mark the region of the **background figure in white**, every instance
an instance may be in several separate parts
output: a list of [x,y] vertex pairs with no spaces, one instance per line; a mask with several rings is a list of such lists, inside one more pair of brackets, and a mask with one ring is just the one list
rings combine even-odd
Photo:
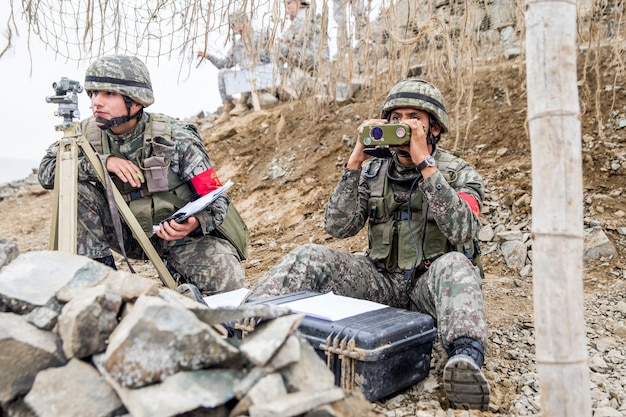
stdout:
[[271,62],[270,53],[266,52],[266,46],[268,42],[268,34],[265,30],[262,35],[259,31],[254,30],[247,15],[242,11],[233,13],[229,16],[231,29],[233,34],[233,44],[226,57],[220,58],[207,52],[199,51],[196,55],[207,59],[220,70],[218,74],[218,87],[224,106],[222,114],[216,121],[217,124],[228,120],[230,116],[240,115],[248,110],[249,93],[243,93],[235,105],[232,96],[226,92],[224,76],[225,72],[230,71],[237,65],[244,70],[254,69],[258,65]]
[[346,43],[340,43],[347,39],[348,34],[347,18],[346,14],[351,15],[354,19],[354,26],[351,31],[351,39],[364,39],[367,35],[367,26],[372,5],[372,0],[333,0],[333,18],[337,25],[337,32],[338,50]]

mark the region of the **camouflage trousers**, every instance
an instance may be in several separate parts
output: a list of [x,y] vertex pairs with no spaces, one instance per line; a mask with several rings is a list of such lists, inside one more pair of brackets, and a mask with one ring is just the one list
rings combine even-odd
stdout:
[[228,102],[234,100],[232,96],[226,93],[225,80],[225,73],[228,71],[234,71],[230,68],[223,68],[218,71],[218,89],[223,102]]
[[[169,242],[161,239],[154,235],[150,239],[156,251],[177,272],[175,276],[179,284],[187,282],[196,285],[204,295],[208,295],[238,289],[246,286],[244,271],[235,247],[229,241],[210,235],[191,237]],[[90,183],[80,181],[78,185],[78,210],[77,253],[95,259],[111,255],[111,248],[121,254],[119,243],[113,225],[107,200],[102,189]],[[140,259],[148,259],[138,241],[132,237],[132,231],[122,220],[122,231],[125,250],[129,258]]]
[[[402,273],[381,272],[368,257],[361,254],[353,254],[314,244],[307,244],[298,247],[288,254],[263,276],[250,291],[245,301],[253,301],[283,294],[306,290],[324,293],[331,291],[340,295],[369,300],[399,308],[409,309],[431,315],[435,320],[443,347],[461,336],[470,337],[487,346],[486,318],[479,270],[460,252],[450,252],[436,259],[426,271],[409,283]],[[404,300],[410,299],[408,305]]]

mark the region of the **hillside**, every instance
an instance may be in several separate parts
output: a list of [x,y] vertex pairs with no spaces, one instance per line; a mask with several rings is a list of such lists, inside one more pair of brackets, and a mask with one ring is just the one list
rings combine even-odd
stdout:
[[[257,112],[251,111],[224,124],[212,126],[216,115],[195,119],[221,179],[232,179],[236,184],[229,193],[250,228],[250,255],[244,266],[251,285],[287,252],[299,244],[313,242],[349,251],[361,251],[368,245],[365,233],[346,240],[331,239],[321,228],[325,204],[340,176],[352,148],[359,122],[376,115],[379,110],[357,92],[350,102],[333,105],[327,113],[318,112],[314,99],[280,103]],[[626,337],[625,317],[626,237],[620,233],[626,226],[626,179],[626,94],[623,74],[608,64],[598,71],[588,71],[581,86],[585,204],[585,225],[600,225],[618,251],[617,257],[586,262],[584,278],[590,357],[603,359],[613,349],[623,358],[626,353],[618,341]],[[462,126],[469,134],[459,140],[462,157],[474,164],[484,177],[488,212],[483,212],[483,224],[510,230],[521,230],[529,240],[531,227],[531,170],[530,145],[526,124],[525,74],[520,70],[520,63],[512,62],[482,67],[476,71],[470,127]],[[486,277],[484,285],[490,333],[490,347],[487,353],[487,375],[492,385],[492,413],[476,413],[472,415],[533,415],[538,413],[538,390],[534,362],[532,295],[532,274],[524,276],[508,268],[498,250],[497,242],[482,242]],[[0,235],[18,243],[22,252],[47,248],[51,194],[34,185],[1,200]],[[434,369],[426,383],[409,389],[377,407],[390,415],[415,415],[415,410],[434,410],[447,407],[440,385],[442,363],[435,351]],[[594,370],[592,392],[594,408],[613,407],[626,414],[623,385],[626,375],[625,367],[607,359],[604,366]],[[587,91],[595,91],[596,82],[604,93],[598,95],[600,110],[596,111],[596,97]],[[443,137],[441,144],[444,149],[452,149],[454,137]],[[449,103],[456,92],[440,86]],[[598,113],[604,134],[598,137]],[[148,265],[142,273],[154,276]]]

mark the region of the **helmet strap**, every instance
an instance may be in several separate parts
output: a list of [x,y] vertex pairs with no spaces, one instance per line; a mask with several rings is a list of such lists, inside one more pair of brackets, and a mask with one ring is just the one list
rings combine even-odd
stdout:
[[139,120],[143,113],[143,107],[133,116],[130,115],[131,110],[132,100],[127,96],[123,96],[126,105],[127,111],[127,115],[110,119],[111,120],[96,117],[96,122],[101,125],[98,126],[103,130],[107,130],[113,127],[120,125],[129,121],[135,119]]
[[431,154],[435,151],[436,147],[436,145],[440,139],[441,134],[440,133],[436,136],[435,136],[432,131],[432,127],[435,123],[439,124],[436,120],[432,115],[428,114],[429,120],[429,126],[427,134],[427,143],[432,145],[432,150]]

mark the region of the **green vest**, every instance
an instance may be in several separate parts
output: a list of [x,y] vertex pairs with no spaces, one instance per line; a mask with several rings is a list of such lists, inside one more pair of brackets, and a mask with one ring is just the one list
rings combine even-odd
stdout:
[[[370,197],[368,202],[370,221],[368,229],[369,255],[372,260],[379,262],[389,271],[394,272],[410,270],[419,266],[423,261],[427,263],[448,252],[456,250],[466,254],[475,264],[480,259],[474,248],[474,244],[453,246],[441,232],[423,197],[423,193],[416,186],[409,202],[397,202],[391,184],[386,174],[391,159],[384,159],[375,159],[367,166],[364,175],[370,186]],[[451,154],[439,151],[436,158],[438,167],[448,182],[452,183],[458,179],[456,175],[460,160]]]
[[[146,182],[138,189],[122,181],[116,176],[111,176],[112,180],[126,201],[147,236],[151,237],[154,233],[152,227],[168,217],[194,198],[194,194],[188,183],[181,180],[178,174],[168,167],[167,172],[167,191],[149,193]],[[161,151],[176,146],[171,136],[172,131],[171,120],[168,116],[160,114],[150,114],[144,133],[143,142],[137,141],[137,149],[132,149],[133,154],[143,147],[143,151],[139,152],[141,160],[137,161],[140,166],[144,166],[144,161],[147,156],[162,156]],[[212,234],[230,241],[236,248],[241,259],[246,259],[248,254],[247,246],[248,228],[233,204],[230,203],[223,222]],[[87,138],[98,154],[109,154],[125,159],[103,130],[98,127],[93,117],[83,121],[82,131],[86,133]]]

